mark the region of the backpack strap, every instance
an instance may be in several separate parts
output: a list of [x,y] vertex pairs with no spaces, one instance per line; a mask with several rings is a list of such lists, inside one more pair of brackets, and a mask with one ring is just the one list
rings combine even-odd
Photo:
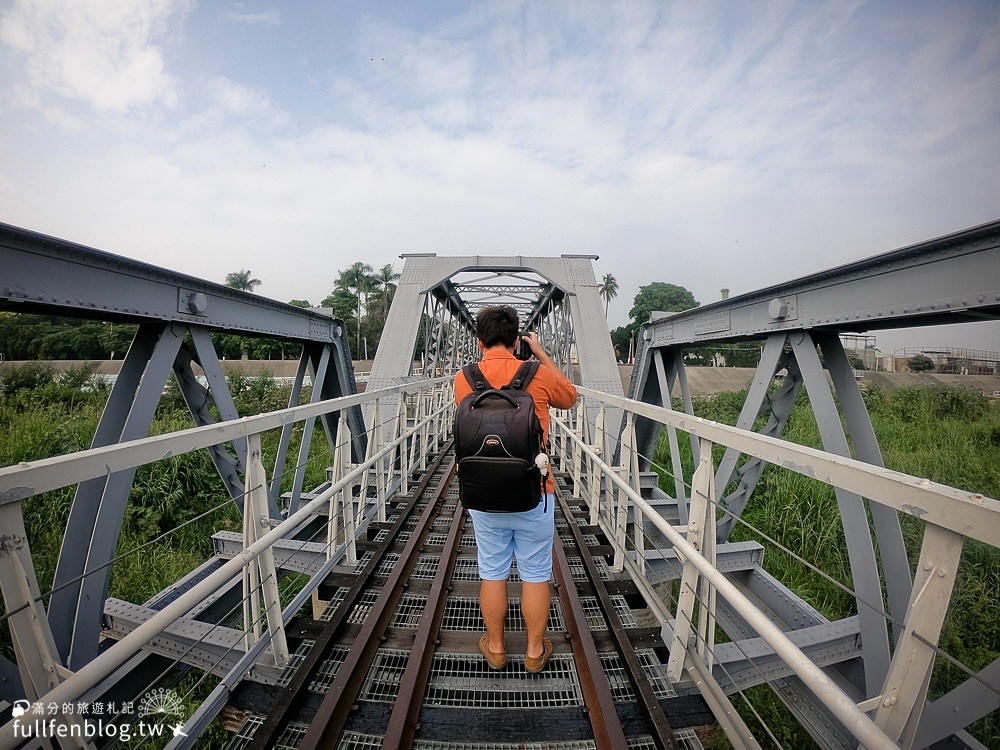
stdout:
[[538,371],[540,364],[537,360],[531,360],[523,363],[519,368],[511,380],[503,389],[513,389],[522,390],[526,389],[528,385]]
[[471,363],[463,367],[462,371],[474,392],[480,392],[488,390],[492,387],[481,371],[477,363]]

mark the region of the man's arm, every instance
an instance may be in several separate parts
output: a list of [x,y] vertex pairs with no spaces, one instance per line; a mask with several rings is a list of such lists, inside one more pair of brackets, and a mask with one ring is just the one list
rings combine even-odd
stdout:
[[564,377],[566,377],[542,346],[536,332],[531,332],[521,337],[524,341],[528,342],[532,355],[543,365],[553,370]]
[[557,376],[555,386],[550,396],[550,405],[564,409],[571,408],[577,401],[577,392],[575,387],[547,353],[539,341],[536,333],[532,332],[522,337],[528,343],[533,355],[545,367],[551,370]]

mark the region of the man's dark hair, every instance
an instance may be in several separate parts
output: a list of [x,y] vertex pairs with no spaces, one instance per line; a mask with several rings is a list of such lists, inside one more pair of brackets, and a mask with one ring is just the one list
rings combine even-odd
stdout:
[[487,349],[501,344],[506,347],[512,347],[516,343],[519,330],[519,319],[516,310],[508,305],[482,308],[476,315],[476,336]]

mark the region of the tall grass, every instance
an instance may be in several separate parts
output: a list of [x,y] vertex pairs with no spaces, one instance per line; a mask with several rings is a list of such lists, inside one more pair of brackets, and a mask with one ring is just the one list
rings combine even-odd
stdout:
[[[229,498],[206,450],[181,455],[139,467],[128,500],[116,554],[109,585],[109,596],[142,603],[198,566],[212,555],[212,534],[221,530],[241,530],[241,512]],[[30,365],[4,371],[0,383],[0,467],[88,449],[110,391],[90,379],[85,371],[59,377],[39,366]],[[22,505],[25,526],[41,593],[50,592],[75,490],[74,486],[28,498]],[[270,376],[250,378],[236,374],[229,383],[240,414],[249,415],[286,407],[290,388],[278,385]],[[163,434],[194,426],[175,382],[171,380],[151,425],[151,434]],[[329,448],[318,427],[305,471],[307,488],[324,481]],[[262,436],[265,467],[273,465],[279,434],[274,430]],[[10,657],[13,651],[5,625],[0,632],[0,653]],[[295,458],[302,433],[301,425],[294,431],[290,455]],[[282,492],[292,488],[293,465],[282,476]],[[85,544],[86,540],[71,540],[66,543]]]
[[[965,490],[1000,498],[1000,404],[968,389],[951,387],[906,388],[890,391],[870,387],[863,393],[887,467]],[[802,475],[770,465],[765,471],[741,518],[809,562],[846,587],[853,588],[843,531],[833,488]],[[973,540],[966,540],[962,561],[939,647],[973,671],[981,670],[1000,655],[1000,550]],[[830,620],[857,614],[855,598],[779,549],[742,524],[736,524],[731,540],[760,540],[766,547],[764,567]],[[784,747],[807,748],[816,746],[767,687],[748,691],[757,710],[772,727]],[[801,392],[782,438],[807,446],[821,448],[819,432],[805,391]],[[693,399],[696,415],[734,425],[746,392]],[[930,687],[930,699],[943,695],[966,679],[968,675],[942,657],[938,657]],[[918,519],[903,515],[901,521],[911,568],[918,557],[924,526]],[[970,732],[988,747],[1000,747],[1000,719],[994,713],[970,727]],[[669,451],[664,439],[656,451],[656,462],[669,466]],[[691,471],[690,447],[685,439],[680,441],[687,478]],[[739,699],[734,703],[752,728],[758,722]],[[662,486],[672,492],[672,481],[661,481]]]

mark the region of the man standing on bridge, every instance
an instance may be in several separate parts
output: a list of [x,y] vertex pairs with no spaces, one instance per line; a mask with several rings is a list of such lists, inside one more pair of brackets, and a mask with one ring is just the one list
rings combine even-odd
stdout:
[[[554,533],[555,483],[548,471],[539,504],[531,510],[516,512],[492,512],[469,510],[475,530],[481,581],[480,605],[487,632],[481,637],[479,648],[491,668],[497,670],[506,666],[504,626],[508,605],[508,582],[512,560],[516,558],[521,582],[521,607],[528,638],[525,667],[528,672],[536,673],[543,670],[554,650],[551,640],[545,635],[550,605],[549,581],[551,577]],[[521,338],[541,365],[524,390],[533,397],[535,410],[543,430],[542,447],[546,446],[549,432],[549,406],[564,409],[572,407],[578,398],[576,389],[543,348],[535,332],[520,336],[518,313],[509,305],[481,309],[476,317],[476,334],[483,356],[478,364],[483,376],[494,389],[506,385],[517,372],[522,362],[514,356],[515,346]],[[456,376],[454,387],[456,404],[474,391],[461,370]]]

